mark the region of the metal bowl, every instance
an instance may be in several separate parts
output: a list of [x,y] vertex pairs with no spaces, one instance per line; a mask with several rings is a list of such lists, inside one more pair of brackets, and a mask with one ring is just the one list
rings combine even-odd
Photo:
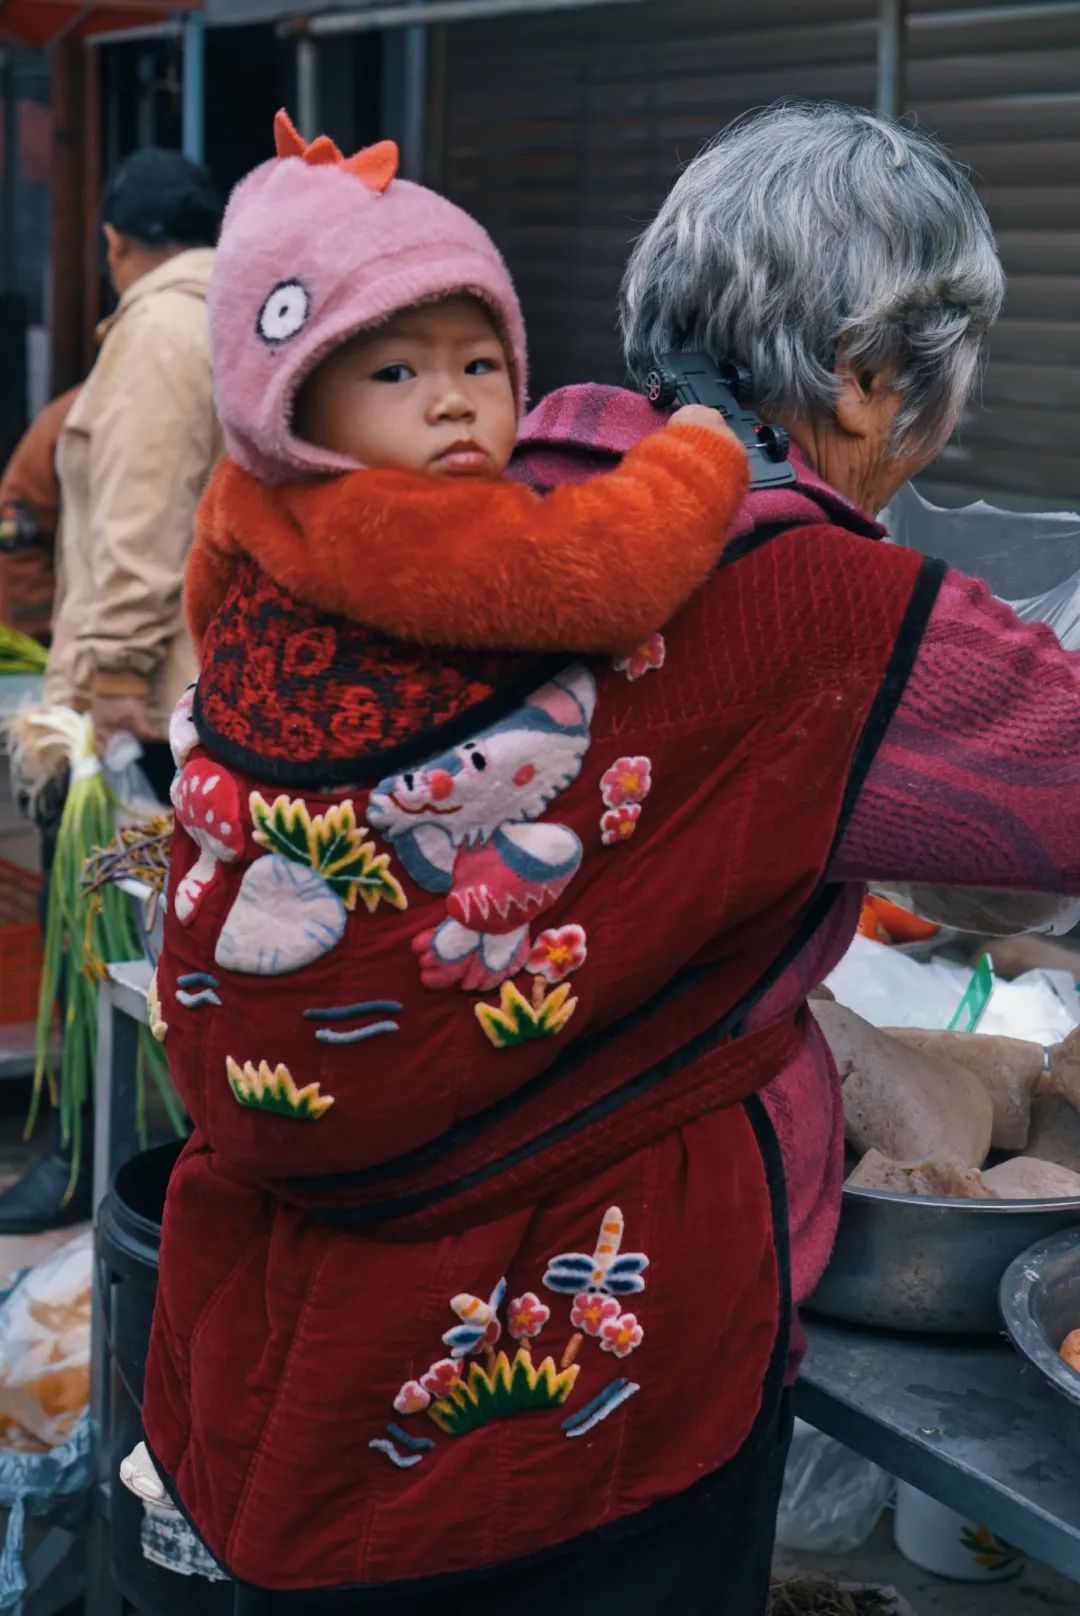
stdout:
[[1039,1372],[1052,1390],[1064,1397],[1071,1406],[1070,1420],[1075,1441],[1080,1441],[1080,1376],[1063,1361],[1058,1350],[1065,1337],[1080,1326],[1080,1229],[1056,1234],[1039,1242],[1020,1254],[1010,1265],[1001,1280],[999,1298],[1002,1320],[1015,1347]]
[[838,1237],[831,1262],[807,1306],[809,1310],[848,1322],[884,1329],[929,1334],[998,1334],[998,1288],[1006,1268],[1035,1242],[1080,1225],[1080,1199],[1029,1201],[985,1201],[909,1196],[874,1190],[844,1187]]

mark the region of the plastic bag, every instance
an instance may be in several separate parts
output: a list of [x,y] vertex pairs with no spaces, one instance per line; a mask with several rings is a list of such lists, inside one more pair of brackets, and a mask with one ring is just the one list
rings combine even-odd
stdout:
[[[939,507],[922,497],[910,483],[899,490],[882,517],[894,542],[940,558],[962,571],[984,578],[997,595],[1011,606],[1024,621],[1044,623],[1052,628],[1066,651],[1080,648],[1080,513],[1013,513],[980,502],[954,510]],[[1080,900],[1052,895],[922,886],[891,888],[889,894],[921,917],[958,930],[993,936],[1010,936],[1028,932],[1061,936],[1080,925]]]
[[161,806],[149,782],[138,763],[143,754],[141,745],[136,738],[126,731],[118,731],[110,738],[102,761],[107,782],[127,813],[136,818],[144,818],[159,810]]
[[942,508],[925,499],[911,484],[902,485],[881,517],[895,543],[940,558],[959,570],[984,579],[999,598],[1022,606],[1025,619],[1067,624],[1070,616],[1062,604],[1067,583],[1080,588],[1080,512],[1017,513],[1002,510],[981,501],[958,509]]
[[28,1584],[22,1561],[26,1516],[56,1516],[64,1502],[69,1500],[77,1515],[64,1520],[71,1530],[77,1528],[81,1506],[75,1505],[81,1494],[89,1496],[94,1480],[93,1440],[89,1412],[84,1412],[66,1443],[42,1453],[0,1452],[0,1505],[10,1511],[0,1561],[0,1612],[18,1611]]
[[802,1421],[796,1419],[780,1502],[776,1540],[783,1549],[841,1553],[854,1551],[868,1539],[892,1496],[893,1480],[884,1470]]
[[44,1262],[19,1278],[0,1306],[0,1505],[10,1510],[0,1561],[0,1611],[17,1611],[28,1585],[21,1559],[26,1515],[55,1515],[63,1501],[89,1494],[94,1480],[91,1426],[88,1412],[93,1238],[88,1232],[63,1245]]
[[26,1273],[0,1307],[0,1447],[33,1452],[62,1445],[71,1435],[89,1400],[93,1240],[89,1231],[60,1247],[43,1263]]
[[[859,935],[826,983],[838,1001],[875,1026],[946,1029],[971,979],[969,967],[938,959],[923,963]],[[1080,1025],[1080,998],[1074,980],[1065,972],[1039,970],[1026,973],[1010,982],[995,978],[993,994],[978,1029],[979,1033],[1003,1035],[1042,1044],[1055,1044]]]

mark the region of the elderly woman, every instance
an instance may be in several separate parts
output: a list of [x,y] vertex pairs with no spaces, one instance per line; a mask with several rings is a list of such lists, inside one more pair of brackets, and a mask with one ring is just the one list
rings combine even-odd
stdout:
[[[733,125],[689,165],[630,256],[619,312],[629,373],[639,385],[662,353],[694,349],[750,368],[758,412],[790,431],[795,485],[749,495],[712,591],[735,599],[721,639],[699,643],[698,657],[718,670],[723,703],[745,716],[723,789],[774,827],[741,835],[718,885],[697,879],[694,903],[716,916],[724,1026],[747,1037],[789,1014],[798,1018],[793,1046],[776,1056],[760,1094],[782,1154],[793,1304],[811,1295],[831,1251],[839,1213],[843,1150],[842,1102],[832,1060],[803,1002],[843,955],[855,932],[866,881],[879,879],[1075,893],[1080,882],[1080,663],[1040,627],[1025,626],[980,583],[924,562],[900,616],[886,602],[895,555],[877,516],[895,491],[935,457],[956,427],[977,383],[984,340],[1002,308],[1004,281],[988,219],[966,173],[925,133],[837,104],[785,104]],[[549,395],[525,422],[516,470],[537,488],[588,477],[656,429],[662,419],[638,393],[587,385]],[[740,1458],[759,1477],[731,1547],[724,1508],[704,1501],[725,1470],[683,1495],[684,1523],[698,1514],[693,1566],[705,1564],[715,1608],[740,1615],[761,1610],[772,1527],[763,1475],[778,1475],[783,1446],[767,1377],[755,1459]],[[810,759],[805,742],[832,702],[820,681],[826,663],[836,679],[870,623],[889,644],[881,682],[857,732],[834,733],[835,750]],[[774,654],[763,626],[804,648],[770,696],[788,715],[760,751],[746,737],[762,693],[755,655]],[[739,1332],[739,1309],[725,1265],[720,1201],[703,1226],[692,1283],[699,1298],[715,1287],[730,1300],[728,1329]],[[775,907],[789,841],[812,835],[820,852],[817,873]],[[673,1431],[686,1409],[708,1407],[723,1394],[715,1379],[670,1415]],[[701,789],[680,811],[703,816],[714,762],[701,755]],[[786,1382],[798,1371],[803,1342],[794,1310]],[[680,1608],[675,1592],[629,1605],[642,1612]],[[683,1455],[697,1445],[690,1418],[673,1444]],[[667,1587],[688,1589],[696,1572],[681,1562]],[[755,963],[736,986],[738,951],[750,949]],[[695,633],[685,617],[666,639]],[[716,1165],[717,1196],[730,1164]]]
[[[675,621],[617,659],[455,653],[453,612],[475,597],[445,568],[446,633],[432,650],[364,638],[348,619],[314,612],[253,738],[235,746],[212,724],[244,634],[266,634],[294,582],[254,570],[211,632],[200,671],[197,732],[181,712],[174,732],[191,789],[221,823],[220,858],[182,849],[178,873],[200,883],[196,925],[172,912],[153,1015],[199,1123],[170,1187],[144,1412],[149,1442],[170,1486],[239,1584],[236,1609],[248,1616],[487,1609],[531,1616],[763,1613],[799,1345],[790,1305],[809,1291],[827,1257],[840,1199],[841,1125],[835,1078],[804,1001],[851,942],[868,877],[1080,891],[1080,665],[969,582],[881,538],[876,512],[954,429],[1002,298],[1002,278],[986,218],[965,175],[926,137],[843,108],[781,110],[735,129],[689,168],[634,253],[622,316],[632,370],[679,346],[750,365],[761,410],[793,434],[796,484],[747,498],[721,566]],[[587,387],[548,399],[527,425],[519,474],[545,486],[609,465],[662,421],[638,395]],[[305,907],[259,919],[267,885]],[[317,754],[293,744],[308,714],[320,718]],[[552,624],[569,575],[549,560]],[[535,646],[534,623],[516,623],[508,643]]]

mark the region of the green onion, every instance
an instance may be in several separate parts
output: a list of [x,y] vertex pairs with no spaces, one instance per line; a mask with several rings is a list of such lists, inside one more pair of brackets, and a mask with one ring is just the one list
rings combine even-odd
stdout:
[[[76,732],[66,714],[64,729],[71,743],[70,784],[59,827],[47,901],[45,956],[39,991],[33,1092],[26,1130],[28,1138],[35,1128],[45,1087],[59,1110],[62,1142],[72,1153],[72,1174],[66,1196],[73,1194],[80,1170],[85,1108],[92,1093],[97,1047],[99,989],[108,965],[141,958],[142,947],[131,897],[109,883],[90,893],[83,886],[84,868],[91,855],[114,840],[120,803],[108,786],[96,757],[90,721],[80,718]],[[178,1136],[186,1132],[182,1113],[170,1082],[164,1054],[147,1029],[140,1027],[136,1090],[136,1128],[140,1143],[146,1144],[146,1072],[151,1076]],[[59,1071],[52,1061],[52,1027],[58,997],[61,1001],[63,1036]]]

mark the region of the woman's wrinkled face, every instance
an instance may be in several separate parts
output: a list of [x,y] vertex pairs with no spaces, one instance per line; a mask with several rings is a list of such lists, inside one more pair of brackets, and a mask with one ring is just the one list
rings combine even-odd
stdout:
[[514,390],[505,352],[487,309],[473,297],[457,296],[402,311],[374,330],[361,334],[333,350],[301,385],[292,414],[295,434],[309,443],[347,457],[366,467],[393,468],[446,478],[494,478],[503,473],[513,450],[517,425]]

